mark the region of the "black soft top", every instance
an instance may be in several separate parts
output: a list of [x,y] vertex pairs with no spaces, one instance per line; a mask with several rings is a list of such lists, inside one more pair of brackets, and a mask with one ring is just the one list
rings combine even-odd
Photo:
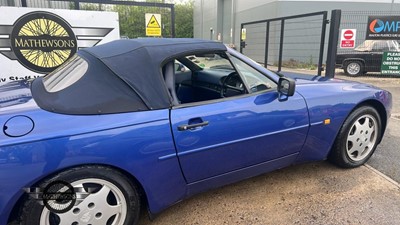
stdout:
[[89,64],[89,68],[82,79],[65,89],[54,93],[50,93],[45,90],[42,79],[36,79],[32,84],[32,93],[35,100],[41,108],[51,111],[68,114],[91,114],[114,113],[167,108],[171,106],[171,99],[165,86],[164,79],[162,73],[162,66],[170,60],[186,55],[211,51],[225,51],[226,47],[222,43],[211,41],[195,39],[163,38],[142,38],[144,39],[118,40],[106,44],[84,49],[78,51],[78,55],[86,60]]

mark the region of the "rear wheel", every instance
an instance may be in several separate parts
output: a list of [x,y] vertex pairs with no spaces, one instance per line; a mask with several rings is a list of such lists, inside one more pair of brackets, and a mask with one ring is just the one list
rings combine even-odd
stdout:
[[330,161],[339,166],[347,168],[357,167],[364,164],[371,156],[376,149],[381,133],[381,121],[379,115],[375,109],[369,106],[363,106],[353,111],[345,121],[335,141],[334,145],[328,158]]
[[350,76],[358,76],[362,74],[364,74],[364,65],[359,61],[348,61],[350,62],[346,62],[344,69],[345,73]]
[[[68,170],[57,175],[39,185],[43,190],[60,181],[68,183],[75,189],[81,189],[77,192],[76,199],[76,203],[72,205],[70,209],[65,212],[57,212],[57,209],[61,209],[71,203],[64,200],[50,200],[45,203],[47,207],[39,204],[37,200],[31,198],[26,201],[21,214],[21,225],[74,225],[83,224],[126,225],[137,224],[140,208],[139,196],[136,187],[122,174],[117,171],[107,168],[99,166],[86,166]],[[87,196],[81,202],[79,199],[82,194]],[[59,189],[56,193],[66,192]],[[49,206],[55,210],[49,210]]]

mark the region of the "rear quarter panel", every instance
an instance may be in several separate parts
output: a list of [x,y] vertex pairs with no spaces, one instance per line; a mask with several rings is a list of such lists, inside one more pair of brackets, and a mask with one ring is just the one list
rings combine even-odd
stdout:
[[[79,116],[71,116],[52,113],[36,109],[21,114],[31,118],[35,123],[35,127],[30,134],[17,138],[8,137],[1,130],[0,135],[0,151],[2,160],[0,162],[0,224],[5,224],[12,207],[23,194],[22,188],[35,186],[42,179],[69,168],[81,165],[96,164],[114,167],[134,176],[141,185],[146,193],[151,211],[156,212],[179,200],[186,194],[186,184],[181,173],[171,133],[169,121],[169,110],[163,110],[107,115]],[[15,112],[6,112],[0,115],[0,122],[2,126]]]

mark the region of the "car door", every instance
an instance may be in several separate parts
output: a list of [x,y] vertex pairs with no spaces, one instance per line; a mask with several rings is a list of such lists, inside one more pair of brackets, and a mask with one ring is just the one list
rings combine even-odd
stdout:
[[[287,156],[295,156],[300,150],[305,140],[309,125],[307,108],[304,99],[297,93],[284,101],[280,100],[275,84],[264,75],[237,59],[230,58],[250,93],[208,101],[203,101],[180,105],[172,109],[170,115],[172,131],[174,136],[177,152],[185,178],[190,183],[255,165]],[[262,76],[256,83],[252,76]],[[238,63],[245,64],[240,67]],[[266,84],[260,85],[263,81]],[[251,76],[246,78],[246,74]]]

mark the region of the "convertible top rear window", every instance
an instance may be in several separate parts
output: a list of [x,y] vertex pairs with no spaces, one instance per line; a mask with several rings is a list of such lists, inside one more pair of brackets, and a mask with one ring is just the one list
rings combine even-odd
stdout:
[[34,99],[41,108],[46,110],[64,114],[86,115],[118,113],[148,110],[148,108],[134,90],[96,58],[85,52],[80,52],[78,56],[73,57],[68,63],[45,77],[36,79],[32,84],[32,95]]
[[47,75],[43,78],[43,82],[45,89],[49,92],[55,92],[59,91],[68,87],[79,80],[86,72],[88,68],[88,63],[83,59],[77,55],[75,55],[66,63],[61,66],[51,73]]

